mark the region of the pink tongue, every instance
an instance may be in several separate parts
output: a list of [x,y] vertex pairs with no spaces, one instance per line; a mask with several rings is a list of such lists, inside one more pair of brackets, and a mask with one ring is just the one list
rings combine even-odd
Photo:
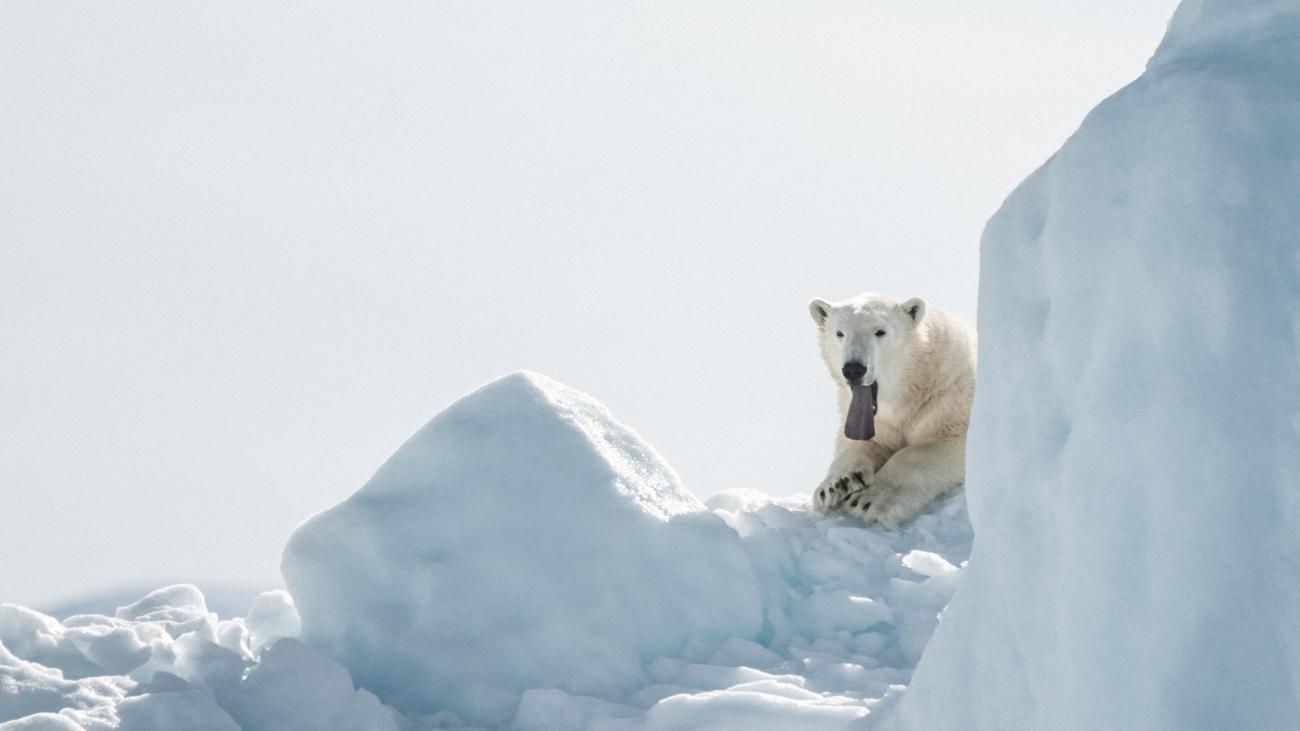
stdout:
[[874,381],[871,385],[851,385],[852,396],[846,420],[844,433],[847,438],[854,440],[869,440],[875,435],[874,422],[874,415],[877,409],[876,397],[877,385]]

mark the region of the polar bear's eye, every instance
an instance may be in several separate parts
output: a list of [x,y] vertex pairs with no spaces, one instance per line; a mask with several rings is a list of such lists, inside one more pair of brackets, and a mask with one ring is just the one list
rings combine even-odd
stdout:
[[886,335],[886,331],[884,330],[879,330],[874,334],[878,337],[882,337]]
[[837,338],[843,338],[844,336],[843,332],[841,331],[836,331],[836,334],[835,332]]

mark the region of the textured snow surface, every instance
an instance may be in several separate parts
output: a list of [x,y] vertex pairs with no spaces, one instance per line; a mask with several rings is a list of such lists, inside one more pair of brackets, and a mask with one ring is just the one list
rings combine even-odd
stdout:
[[404,444],[353,497],[300,525],[285,549],[281,570],[303,616],[303,640],[346,665],[358,681],[403,711],[424,714],[448,708],[470,723],[501,724],[510,720],[523,690],[544,686],[604,697],[628,692],[646,683],[643,659],[679,652],[687,641],[756,635],[763,624],[759,590],[738,536],[681,486],[674,472],[634,434],[612,420],[606,408],[587,397],[538,374],[516,373],[488,384],[444,410]]
[[972,542],[963,496],[952,497],[898,532],[812,513],[806,498],[779,499],[744,490],[720,493],[705,505],[686,492],[660,458],[593,399],[536,374],[518,373],[494,382],[449,407],[411,438],[354,497],[306,521],[289,541],[284,558],[285,577],[296,596],[278,590],[258,595],[243,618],[219,620],[194,585],[166,586],[107,615],[76,615],[62,621],[22,607],[0,604],[0,730],[257,731],[423,731],[448,728],[576,729],[840,729],[886,706],[906,682],[954,589]]
[[192,584],[162,588],[113,612],[56,619],[20,606],[0,605],[0,730],[255,731],[424,731],[436,728],[518,728],[522,730],[637,730],[641,728],[841,728],[885,706],[908,681],[970,554],[971,534],[963,496],[947,499],[899,532],[814,514],[805,498],[776,499],[743,489],[720,493],[704,505],[685,491],[661,458],[593,399],[534,373],[515,373],[462,398],[414,435],[354,497],[304,522],[287,544],[282,564],[291,590],[260,593],[243,618],[219,619]]
[[[902,687],[954,588],[972,539],[961,496],[951,498],[900,532],[871,532],[841,517],[824,518],[810,511],[805,499],[777,500],[749,491],[730,491],[708,501],[714,516],[734,529],[728,545],[738,541],[754,591],[761,596],[764,618],[758,629],[743,636],[709,639],[689,638],[676,651],[643,659],[635,686],[594,696],[560,689],[570,679],[554,674],[502,703],[497,715],[509,718],[476,727],[532,729],[838,729],[880,707],[883,698]],[[400,714],[357,683],[341,664],[281,633],[296,631],[299,619],[287,594],[273,591],[258,597],[246,619],[220,620],[206,611],[196,588],[180,586],[163,589],[111,616],[78,616],[63,622],[9,604],[0,609],[0,730],[89,731],[124,729],[139,731],[295,731],[299,730],[404,731],[466,727],[468,720],[447,708]],[[524,601],[518,617],[537,627],[569,621],[569,617],[534,614],[554,607]],[[441,647],[429,644],[409,650],[437,657]],[[491,611],[473,595],[459,601]],[[514,670],[502,667],[502,677],[514,677]],[[685,565],[695,557],[676,556]]]
[[[253,731],[259,729],[398,729],[395,715],[368,692],[355,690],[346,669],[281,634],[296,631],[297,615],[290,598],[282,590],[258,595],[248,619],[221,620],[207,609],[203,596],[195,586],[177,585],[161,589],[117,610],[114,615],[74,615],[60,622],[44,614],[10,604],[0,605],[0,730],[163,731]],[[270,648],[262,652],[253,637]]]
[[728,491],[711,498],[708,506],[737,531],[758,575],[767,620],[758,636],[712,641],[691,640],[677,656],[652,658],[645,663],[646,685],[620,696],[596,698],[544,687],[525,691],[512,725],[521,729],[771,729],[775,731],[806,729],[841,729],[892,700],[886,697],[903,687],[954,590],[972,539],[962,496],[950,498],[899,532],[871,531],[842,517],[824,518],[811,511],[806,499],[775,500],[757,492]]
[[867,703],[906,679],[957,576],[970,537],[959,502],[902,534],[872,533],[860,525],[812,517],[804,504],[782,506],[763,496],[731,493],[714,498],[711,512],[687,491],[660,457],[592,398],[537,374],[519,372],[493,382],[448,407],[406,442],[354,496],[300,525],[285,549],[282,570],[302,616],[302,640],[347,667],[357,681],[408,716],[449,713],[467,724],[548,728],[643,722],[652,728],[691,727],[686,719],[730,716],[749,699],[778,714],[833,725],[865,714]]
[[1180,7],[1159,50],[1142,77],[1098,106],[1060,151],[1015,191],[985,230],[981,254],[979,388],[969,441],[968,486],[971,515],[979,540],[961,587],[889,726],[916,729],[1296,729],[1300,708],[1300,298],[1300,2],[1189,0]]

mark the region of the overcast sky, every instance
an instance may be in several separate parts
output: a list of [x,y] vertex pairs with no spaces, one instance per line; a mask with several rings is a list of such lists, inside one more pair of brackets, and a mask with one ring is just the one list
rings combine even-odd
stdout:
[[1012,188],[1058,147],[1095,103],[1136,76],[1159,41],[1174,1],[855,2],[675,2],[79,3],[7,0],[0,8],[0,601],[38,605],[124,583],[181,579],[276,586],[282,544],[297,522],[351,494],[422,423],[466,391],[513,369],[532,368],[595,395],[658,449],[699,496],[741,486],[782,494],[811,491],[826,469],[836,422],[832,385],[818,357],[806,301],[873,291],[921,297],[974,321],[980,228]]

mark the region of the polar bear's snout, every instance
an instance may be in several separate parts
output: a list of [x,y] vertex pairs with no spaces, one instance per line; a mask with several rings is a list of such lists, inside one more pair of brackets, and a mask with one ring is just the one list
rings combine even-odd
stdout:
[[842,366],[841,373],[850,385],[857,385],[861,383],[863,378],[867,372],[867,368],[861,361],[848,361]]

